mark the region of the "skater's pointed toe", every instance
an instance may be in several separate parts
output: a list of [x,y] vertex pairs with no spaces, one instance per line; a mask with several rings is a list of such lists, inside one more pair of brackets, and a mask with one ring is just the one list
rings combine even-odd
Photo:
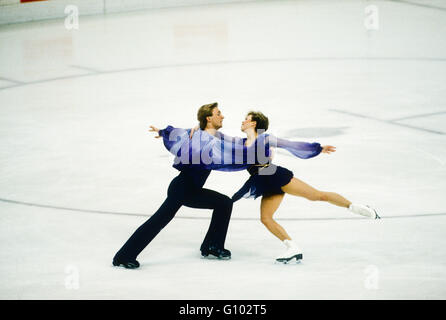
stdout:
[[378,214],[376,210],[368,205],[366,206],[372,211],[371,216],[372,219],[381,219],[381,218]]
[[354,204],[352,203],[349,207],[348,209],[354,213],[357,214],[370,218],[375,219],[381,219],[375,209],[367,205]]

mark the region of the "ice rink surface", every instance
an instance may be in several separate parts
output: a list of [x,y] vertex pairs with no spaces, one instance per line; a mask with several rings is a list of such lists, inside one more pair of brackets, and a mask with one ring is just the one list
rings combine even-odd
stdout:
[[[79,18],[79,30],[66,30],[64,19],[0,26],[0,299],[446,299],[446,211],[444,203],[446,186],[446,1],[315,1],[273,1],[163,9]],[[338,151],[304,161],[279,151],[274,162],[291,169],[298,178],[320,190],[338,192],[353,202],[371,205],[379,210],[382,220],[366,220],[336,206],[287,195],[275,216],[304,251],[304,259],[301,264],[278,265],[273,262],[284,246],[259,222],[259,200],[240,200],[235,204],[225,246],[233,252],[231,261],[202,260],[198,250],[209,223],[210,211],[182,208],[171,222],[138,257],[142,267],[134,271],[111,267],[112,257],[125,241],[164,201],[169,183],[176,174],[171,157],[148,130],[149,125],[195,127],[197,107],[217,100],[225,118],[222,132],[237,136],[247,110],[262,110],[270,119],[270,132],[284,138],[334,145]],[[247,171],[232,173],[213,172],[204,186],[231,196],[248,177]]]

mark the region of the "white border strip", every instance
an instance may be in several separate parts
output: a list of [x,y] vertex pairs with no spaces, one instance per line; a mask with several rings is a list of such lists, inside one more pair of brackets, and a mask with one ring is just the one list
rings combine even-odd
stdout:
[[66,17],[64,11],[66,6],[73,5],[78,7],[80,16],[111,13],[124,12],[137,10],[154,9],[174,7],[209,5],[231,3],[253,2],[258,1],[267,1],[265,0],[48,0],[46,1],[41,1],[25,3],[19,3],[7,5],[0,5],[0,25],[60,18]]

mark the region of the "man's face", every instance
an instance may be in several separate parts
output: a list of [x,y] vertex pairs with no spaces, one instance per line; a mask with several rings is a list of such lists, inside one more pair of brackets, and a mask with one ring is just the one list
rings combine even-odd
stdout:
[[217,130],[221,128],[224,117],[221,113],[221,111],[217,108],[219,107],[215,107],[212,112],[212,116],[207,117],[208,122],[212,127],[213,128]]

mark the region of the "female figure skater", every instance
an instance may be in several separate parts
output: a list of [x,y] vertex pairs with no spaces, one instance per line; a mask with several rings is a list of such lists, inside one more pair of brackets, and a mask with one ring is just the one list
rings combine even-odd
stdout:
[[[292,195],[303,197],[312,201],[325,201],[337,206],[344,207],[357,214],[374,219],[380,218],[374,209],[360,204],[354,204],[342,196],[334,192],[320,191],[302,181],[294,177],[291,171],[280,166],[276,166],[269,162],[264,164],[256,163],[247,168],[251,176],[239,191],[234,194],[232,198],[234,202],[243,197],[252,197],[256,198],[262,195],[260,211],[260,217],[261,221],[270,232],[283,242],[286,248],[285,252],[276,258],[276,261],[283,262],[287,262],[293,259],[299,260],[303,257],[300,249],[287,233],[284,228],[273,219],[274,214],[280,205],[284,197],[285,193]],[[269,120],[263,113],[250,111],[247,115],[241,126],[241,130],[245,133],[247,137],[241,140],[247,148],[254,144],[259,144],[263,137],[268,135],[263,133],[259,135],[259,131],[266,131],[268,128]],[[335,147],[329,145],[323,146],[317,143],[294,142],[276,138],[277,140],[277,147],[285,148],[296,156],[305,159],[317,156],[320,152],[329,154],[336,151]],[[268,142],[261,145],[268,147]],[[269,170],[269,172],[261,173],[265,170]],[[270,160],[273,156],[270,152]]]

